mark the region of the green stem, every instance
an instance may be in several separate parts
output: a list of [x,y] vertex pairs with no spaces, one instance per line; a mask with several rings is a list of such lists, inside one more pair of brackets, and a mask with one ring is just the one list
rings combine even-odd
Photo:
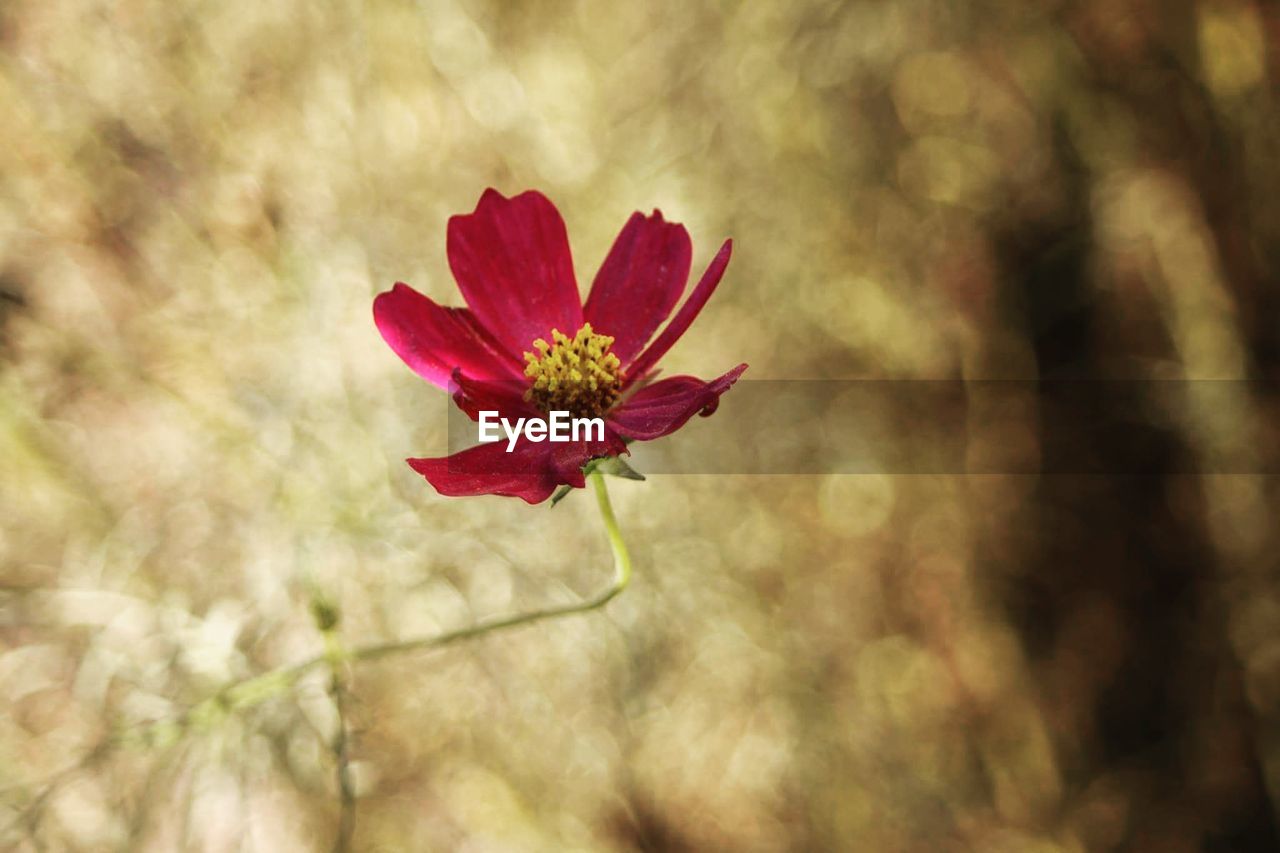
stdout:
[[[335,775],[340,804],[338,826],[333,853],[347,853],[351,848],[355,828],[356,810],[355,790],[350,767],[350,735],[346,709],[347,685],[343,670],[347,659],[338,629],[336,617],[319,621],[325,644],[325,657],[330,670],[329,692],[336,714],[336,729],[330,746],[335,762]],[[323,616],[334,611],[317,608],[313,603],[313,611]]]
[[468,627],[432,636],[371,645],[345,650],[338,646],[331,646],[324,653],[292,666],[278,669],[228,685],[212,697],[189,711],[183,718],[188,720],[216,708],[225,711],[239,710],[254,706],[292,686],[305,674],[318,666],[336,664],[338,655],[344,661],[370,661],[402,653],[435,649],[503,630],[554,618],[588,612],[601,608],[624,590],[631,579],[632,567],[631,558],[618,526],[602,475],[599,471],[592,471],[586,476],[592,485],[613,555],[615,572],[611,585],[596,596],[583,601],[482,621]]

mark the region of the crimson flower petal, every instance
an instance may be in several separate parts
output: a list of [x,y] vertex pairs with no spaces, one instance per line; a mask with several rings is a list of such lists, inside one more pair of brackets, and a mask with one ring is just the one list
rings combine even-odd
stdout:
[[640,379],[652,369],[666,352],[674,345],[694,321],[718,285],[728,264],[732,250],[732,240],[726,240],[687,299],[658,337],[635,361],[628,372],[632,379]]
[[660,211],[655,210],[650,217],[635,212],[617,237],[595,278],[583,312],[595,331],[615,338],[611,350],[620,359],[624,370],[668,317],[685,289],[691,265],[692,247],[688,233],[681,224],[665,222]]
[[467,309],[443,307],[403,283],[397,283],[392,290],[375,297],[373,312],[376,325],[387,344],[416,373],[439,387],[447,389],[451,375],[457,368],[472,376],[492,377],[521,376],[521,370],[516,362],[498,351]]
[[446,457],[407,459],[408,464],[431,484],[443,496],[469,496],[489,494],[518,497],[533,505],[545,500],[560,484],[554,467],[547,464],[547,445],[521,441],[511,453],[506,452],[506,442],[484,443]]
[[542,413],[530,403],[524,400],[524,393],[528,383],[518,380],[487,380],[468,377],[460,371],[454,371],[450,388],[451,394],[455,402],[472,420],[477,420],[479,411],[498,411],[501,416],[509,418],[527,417],[543,417]]
[[537,338],[549,339],[553,327],[571,336],[582,326],[582,312],[565,225],[554,205],[538,191],[529,191],[508,199],[493,189],[485,190],[473,214],[451,217],[447,231],[447,255],[461,293],[475,315],[513,357],[519,360]]
[[710,383],[691,376],[675,376],[658,381],[637,391],[610,415],[609,422],[622,436],[638,440],[651,440],[667,435],[683,426],[695,414],[710,415],[714,410],[722,394],[730,388],[747,368],[747,364],[741,364]]
[[606,429],[605,441],[562,443],[532,442],[521,438],[511,452],[507,452],[507,441],[481,444],[446,457],[407,459],[408,464],[428,480],[442,496],[468,496],[488,494],[518,497],[531,504],[541,503],[561,485],[583,488],[586,481],[581,469],[591,458],[627,452],[625,445],[617,434]]

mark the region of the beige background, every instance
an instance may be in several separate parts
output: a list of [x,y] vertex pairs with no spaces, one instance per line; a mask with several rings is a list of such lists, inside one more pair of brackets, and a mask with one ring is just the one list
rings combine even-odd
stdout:
[[[656,207],[691,231],[698,272],[726,235],[737,242],[726,282],[664,368],[711,377],[744,360],[753,378],[1031,378],[1051,368],[1134,377],[1237,377],[1262,373],[1276,333],[1270,260],[1278,243],[1274,21],[1251,2],[534,2],[10,2],[0,9],[0,781],[0,844],[23,850],[328,850],[340,813],[331,740],[338,720],[321,674],[249,711],[191,725],[163,743],[96,750],[118,728],[177,715],[224,684],[319,652],[309,601],[318,594],[337,602],[350,644],[417,635],[592,592],[608,580],[608,553],[589,494],[576,494],[553,510],[508,499],[443,500],[401,462],[445,447],[440,395],[401,364],[375,333],[369,303],[397,279],[457,305],[444,253],[446,217],[471,210],[483,188],[544,190],[563,211],[584,287],[629,213]],[[1270,479],[1155,477],[1141,489],[994,477],[876,477],[666,477],[611,486],[638,567],[634,585],[604,612],[352,669],[347,717],[357,807],[356,850],[1009,850],[1200,849],[1204,837],[1274,828],[1280,676]],[[1267,458],[1269,413],[1246,389],[1228,406],[1177,405],[1163,427],[1188,457],[1211,466],[1235,435]],[[1030,406],[1013,417],[972,414],[971,453],[1035,454],[1049,429]],[[1161,568],[1181,561],[1192,592],[1175,599]],[[1091,318],[1084,340],[1053,335],[1083,312]],[[1142,556],[1171,536],[1173,556]]]

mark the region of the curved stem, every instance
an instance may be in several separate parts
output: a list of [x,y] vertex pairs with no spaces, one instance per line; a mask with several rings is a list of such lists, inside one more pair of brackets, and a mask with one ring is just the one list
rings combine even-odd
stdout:
[[228,711],[251,707],[294,685],[302,676],[319,665],[334,665],[336,654],[346,661],[370,661],[401,653],[439,648],[499,631],[558,617],[588,612],[602,607],[623,591],[630,581],[632,570],[630,555],[617,523],[602,475],[593,469],[587,476],[593,488],[614,559],[614,577],[610,586],[592,598],[582,601],[481,621],[471,626],[436,635],[346,649],[334,648],[293,666],[278,669],[231,684],[187,712],[182,719],[189,720],[215,708]]

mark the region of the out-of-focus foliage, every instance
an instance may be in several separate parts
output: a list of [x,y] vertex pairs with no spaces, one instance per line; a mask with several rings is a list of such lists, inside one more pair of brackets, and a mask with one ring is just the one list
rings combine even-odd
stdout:
[[[322,674],[254,709],[108,750],[113,731],[178,714],[230,681],[303,659],[322,649],[308,606],[318,593],[339,606],[348,644],[425,634],[594,591],[608,579],[608,554],[588,499],[576,494],[553,511],[504,499],[439,499],[400,460],[445,448],[442,396],[412,375],[377,338],[369,300],[397,279],[456,304],[443,247],[446,217],[470,210],[484,187],[543,189],[564,211],[584,287],[629,212],[656,206],[690,229],[702,265],[725,235],[737,241],[727,282],[665,368],[707,376],[746,360],[756,378],[1274,377],[1280,334],[1275,266],[1280,238],[1276,18],[1260,1],[896,2],[193,2],[8,0],[0,17],[0,845],[28,849],[327,849],[336,833],[335,711]],[[963,850],[1247,849],[1272,839],[1280,769],[1280,614],[1273,482],[1265,477],[1155,476],[1112,482],[1022,477],[663,477],[612,486],[639,568],[634,586],[602,613],[534,626],[446,651],[352,666],[346,712],[358,850]],[[1243,388],[1232,405],[1182,411],[1160,433],[1171,453],[1212,464],[1227,436],[1272,436],[1276,417]],[[1031,409],[1014,419],[973,414],[972,453],[1033,452],[1054,428]]]

